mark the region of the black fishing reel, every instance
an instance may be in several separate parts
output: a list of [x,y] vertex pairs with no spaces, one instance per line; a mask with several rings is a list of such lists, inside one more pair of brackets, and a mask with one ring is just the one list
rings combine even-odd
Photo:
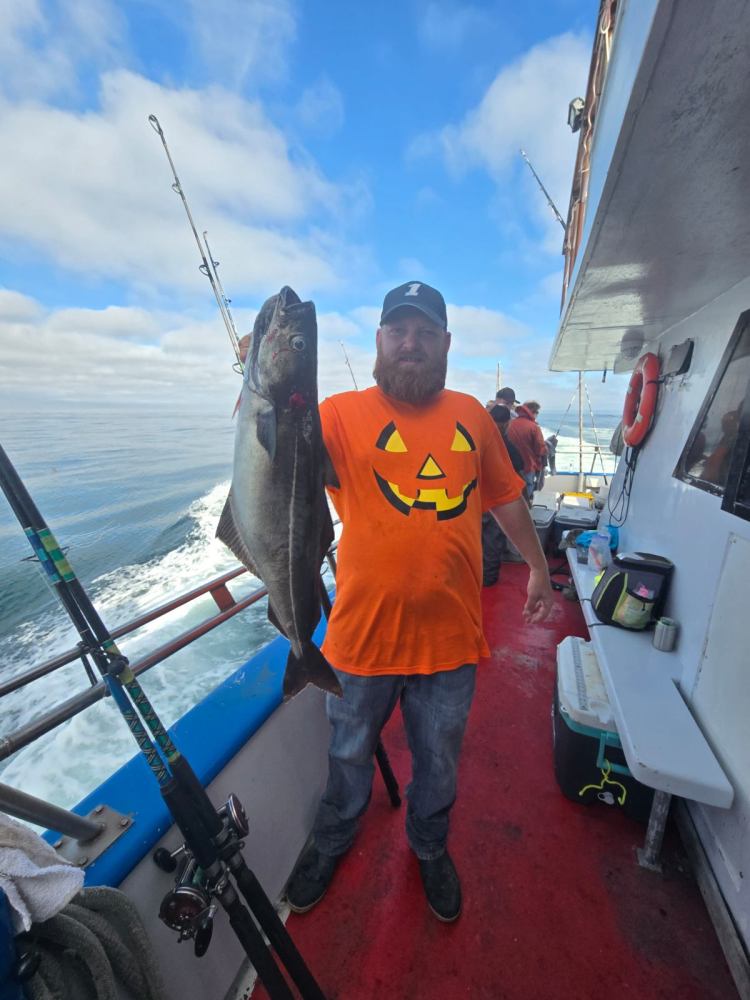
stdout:
[[178,943],[193,938],[195,957],[202,957],[207,951],[213,931],[213,921],[217,906],[212,901],[210,892],[202,882],[202,873],[192,856],[184,864],[176,882],[175,888],[166,894],[160,906],[159,917],[169,927],[178,932]]
[[231,831],[241,840],[246,837],[249,831],[249,823],[246,812],[239,799],[234,793],[230,793],[226,802],[223,806],[218,809],[219,814],[228,826]]
[[[158,848],[153,855],[154,863],[165,872],[179,871],[175,879],[175,887],[166,894],[160,906],[159,917],[169,927],[178,932],[178,942],[193,939],[195,955],[200,958],[206,953],[212,936],[214,917],[217,907],[211,898],[219,886],[209,884],[202,869],[198,865],[187,845],[183,844],[172,852],[164,848]],[[236,842],[247,836],[249,825],[245,811],[238,797],[232,792],[225,804],[217,810],[224,823],[224,829],[230,836],[235,845],[242,847]]]

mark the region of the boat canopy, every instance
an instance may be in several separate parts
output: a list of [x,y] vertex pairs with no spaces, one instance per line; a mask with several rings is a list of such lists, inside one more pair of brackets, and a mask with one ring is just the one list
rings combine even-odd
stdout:
[[566,265],[562,318],[550,359],[551,370],[631,370],[646,343],[654,343],[663,333],[750,275],[750,131],[747,127],[750,87],[746,66],[747,39],[750,35],[750,6],[729,0],[716,0],[711,4],[679,3],[669,0],[603,0],[584,112],[565,243]]

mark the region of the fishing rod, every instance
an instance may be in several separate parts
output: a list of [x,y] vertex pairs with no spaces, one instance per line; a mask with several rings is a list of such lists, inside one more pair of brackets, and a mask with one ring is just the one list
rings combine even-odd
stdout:
[[537,183],[544,195],[557,220],[561,225],[565,231],[566,225],[560,213],[548,192],[532,165],[525,151],[521,148],[519,151],[532,173]]
[[343,341],[339,341],[341,347],[344,355],[345,361],[353,381],[354,386],[356,391],[359,391],[358,387],[346,350]]
[[560,423],[555,434],[556,436],[559,435],[560,431],[566,420],[568,412],[569,412],[574,400],[575,400],[577,394],[577,390],[573,394],[570,400]]
[[594,458],[593,456],[591,471],[593,473],[596,458],[598,457],[602,468],[605,484],[608,484],[607,472],[605,468],[602,454],[602,450],[596,425],[592,406],[587,386],[584,381],[584,388],[586,397],[596,444]]
[[225,295],[219,279],[217,269],[219,265],[212,255],[206,239],[206,230],[203,234],[205,249],[197,232],[190,209],[169,150],[163,130],[156,116],[152,114],[148,116],[149,123],[160,138],[174,178],[172,189],[180,196],[202,260],[199,270],[208,278],[235,353],[237,361],[241,365],[239,345],[239,339],[229,305],[230,301]]
[[[213,256],[207,238],[207,232],[205,229],[202,234],[206,249],[214,280],[223,304],[226,315],[230,321],[231,329],[230,337],[240,369],[240,374],[242,371],[242,363],[240,359],[240,352],[238,336],[235,324],[231,314],[230,305],[231,300],[226,296],[218,273],[219,262]],[[199,268],[205,275],[204,263]]]
[[[185,841],[174,853],[161,848],[154,853],[154,862],[165,871],[178,871],[174,888],[163,899],[158,916],[179,935],[179,941],[193,939],[196,957],[201,957],[210,945],[217,900],[226,912],[234,932],[272,1000],[293,1000],[293,993],[263,937],[264,933],[304,1000],[326,999],[257,879],[244,860],[240,849],[249,830],[246,814],[238,798],[231,793],[225,805],[216,810],[186,758],[177,749],[131,669],[127,658],[121,653],[7,455],[0,444],[0,486],[20,524],[48,580],[80,636],[81,653],[92,658],[159,785],[163,799]],[[245,901],[244,905],[229,876],[233,877]]]

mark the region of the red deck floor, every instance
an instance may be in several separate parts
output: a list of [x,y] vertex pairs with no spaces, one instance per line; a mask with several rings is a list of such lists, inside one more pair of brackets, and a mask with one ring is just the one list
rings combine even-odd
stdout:
[[[585,806],[566,800],[559,791],[553,773],[550,714],[557,644],[566,634],[587,635],[578,606],[558,596],[553,616],[544,626],[524,627],[521,620],[526,574],[525,566],[504,565],[500,584],[484,592],[485,627],[492,657],[482,662],[462,757],[458,799],[454,808],[449,846],[462,880],[465,908],[455,924],[441,924],[426,907],[416,861],[404,840],[404,808],[392,809],[379,776],[355,847],[342,861],[327,895],[316,908],[302,916],[291,915],[287,926],[329,1000],[453,1000],[460,997],[517,1000],[529,998],[679,998],[683,1000],[728,1000],[737,994],[701,897],[686,867],[677,835],[668,830],[662,876],[639,868],[633,854],[646,828],[607,805]],[[411,766],[398,710],[384,732],[384,742],[402,789],[408,783]],[[259,986],[253,998],[267,996]]]

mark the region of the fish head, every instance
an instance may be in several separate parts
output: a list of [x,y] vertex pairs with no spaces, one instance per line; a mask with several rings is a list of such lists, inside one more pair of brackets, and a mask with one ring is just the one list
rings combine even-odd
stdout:
[[317,327],[315,307],[311,301],[303,302],[290,287],[284,286],[279,293],[266,300],[258,314],[253,329],[250,360],[246,370],[246,378],[252,388],[278,405],[287,406],[292,399],[314,402],[316,395],[317,348]]

